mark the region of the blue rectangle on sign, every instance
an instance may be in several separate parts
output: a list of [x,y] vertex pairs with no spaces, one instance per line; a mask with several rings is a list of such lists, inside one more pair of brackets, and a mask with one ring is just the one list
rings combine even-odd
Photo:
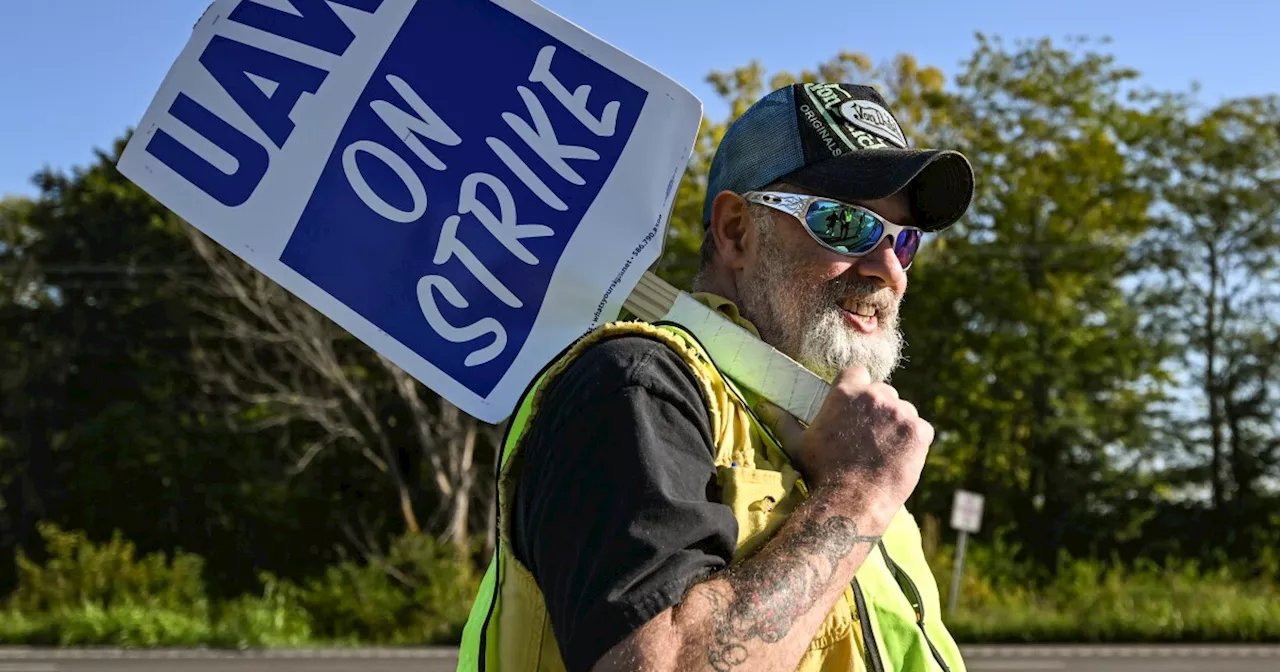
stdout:
[[647,98],[647,92],[495,4],[473,0],[418,1],[349,116],[280,260],[480,397],[489,395],[528,339],[553,274],[572,235],[617,164]]

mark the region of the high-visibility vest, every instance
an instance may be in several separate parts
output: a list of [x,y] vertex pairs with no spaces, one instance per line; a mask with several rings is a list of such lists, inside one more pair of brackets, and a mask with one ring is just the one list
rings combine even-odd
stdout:
[[[642,335],[666,344],[687,362],[702,386],[716,445],[715,463],[723,503],[731,509],[738,523],[738,543],[731,564],[739,563],[763,546],[807,494],[804,482],[771,435],[750,410],[753,400],[722,376],[696,338],[676,325],[618,321],[598,328],[574,344],[534,381],[518,406],[499,454],[499,540],[464,630],[459,657],[459,672],[561,672],[565,670],[542,594],[532,573],[513,555],[510,536],[511,502],[520,473],[520,449],[524,433],[537,409],[538,391],[590,346],[604,339],[627,335]],[[966,672],[959,648],[942,622],[937,585],[924,557],[919,529],[913,517],[903,508],[892,521],[877,550],[871,553],[829,612],[799,664],[799,671]],[[697,296],[751,329],[727,300],[709,295]]]

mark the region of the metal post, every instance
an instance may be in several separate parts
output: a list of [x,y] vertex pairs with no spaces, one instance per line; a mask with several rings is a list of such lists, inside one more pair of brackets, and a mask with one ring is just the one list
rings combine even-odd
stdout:
[[961,581],[968,533],[960,529],[957,543],[952,582],[948,602],[948,612],[953,614],[956,608],[961,585]]

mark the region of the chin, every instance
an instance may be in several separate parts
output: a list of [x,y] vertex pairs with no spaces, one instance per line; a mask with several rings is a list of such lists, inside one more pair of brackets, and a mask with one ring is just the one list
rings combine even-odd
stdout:
[[891,337],[891,333],[878,330],[872,334],[863,334],[841,324],[836,334],[829,331],[824,335],[812,334],[802,350],[802,357],[798,360],[815,373],[831,381],[841,370],[861,365],[867,369],[874,382],[885,382],[896,368],[900,360],[901,349],[897,339]]

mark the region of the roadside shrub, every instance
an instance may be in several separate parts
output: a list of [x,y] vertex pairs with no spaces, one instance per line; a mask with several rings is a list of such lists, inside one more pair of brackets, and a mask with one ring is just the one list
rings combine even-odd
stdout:
[[[998,538],[986,544],[969,541],[957,612],[944,618],[957,640],[967,643],[1043,643],[1280,642],[1280,587],[1276,584],[1272,557],[1207,570],[1196,562],[1171,558],[1162,563],[1147,561],[1125,564],[1120,561],[1060,556],[1055,570],[1045,578],[1031,568],[1011,562],[1018,549]],[[945,605],[948,597],[954,559],[950,548],[939,550],[931,560]]]
[[17,556],[18,580],[16,589],[9,599],[9,608],[29,613],[49,613],[61,610],[88,614],[128,608],[137,608],[196,616],[206,614],[207,600],[202,574],[205,564],[199,556],[178,552],[171,559],[161,552],[137,558],[135,546],[117,533],[106,543],[95,544],[81,531],[65,531],[53,524],[44,523],[37,526],[48,557],[39,565],[21,550]]
[[345,561],[328,569],[323,576],[305,582],[297,592],[299,602],[311,616],[318,634],[327,639],[387,644],[447,644],[459,641],[479,581],[469,559],[456,549],[425,535],[409,535],[397,539],[385,554],[380,554],[364,562]]
[[311,643],[314,637],[311,617],[300,604],[295,589],[281,583],[269,575],[263,575],[264,591],[260,596],[246,595],[219,605],[211,630],[210,643],[216,646],[232,648],[301,646]]

